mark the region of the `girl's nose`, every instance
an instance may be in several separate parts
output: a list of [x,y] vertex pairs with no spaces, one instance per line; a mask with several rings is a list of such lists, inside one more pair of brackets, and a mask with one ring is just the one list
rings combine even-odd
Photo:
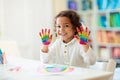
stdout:
[[64,31],[64,27],[61,27],[60,31]]

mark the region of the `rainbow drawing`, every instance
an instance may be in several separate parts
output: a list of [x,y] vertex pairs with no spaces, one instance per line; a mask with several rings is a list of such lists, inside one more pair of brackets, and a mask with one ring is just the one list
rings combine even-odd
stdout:
[[40,72],[45,73],[64,73],[71,72],[75,69],[74,68],[66,66],[60,66],[52,65],[48,65],[50,66],[46,66],[39,70]]

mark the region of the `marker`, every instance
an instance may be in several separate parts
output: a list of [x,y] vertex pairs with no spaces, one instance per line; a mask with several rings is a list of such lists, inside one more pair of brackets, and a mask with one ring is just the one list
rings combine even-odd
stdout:
[[2,51],[0,47],[0,63],[1,65],[3,60],[2,57]]

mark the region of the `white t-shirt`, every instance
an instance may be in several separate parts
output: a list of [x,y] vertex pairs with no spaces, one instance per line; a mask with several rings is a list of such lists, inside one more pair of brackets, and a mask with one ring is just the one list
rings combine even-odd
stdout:
[[83,45],[79,44],[79,43],[75,38],[70,41],[70,42],[66,44],[67,43],[63,43],[63,42],[60,38],[56,40],[49,48],[49,49],[48,53],[42,53],[44,52],[40,51],[40,59],[42,63],[53,64],[69,65],[70,66],[85,67],[86,67],[95,63],[96,61],[96,57],[93,51],[89,46],[89,48],[86,54],[85,50],[84,52]]

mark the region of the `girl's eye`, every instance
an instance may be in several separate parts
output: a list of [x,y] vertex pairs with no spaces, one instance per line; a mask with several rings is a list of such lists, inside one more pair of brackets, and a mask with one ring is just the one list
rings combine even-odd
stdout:
[[60,26],[55,26],[58,28],[60,28]]
[[65,27],[69,27],[68,23],[67,25],[66,23]]

